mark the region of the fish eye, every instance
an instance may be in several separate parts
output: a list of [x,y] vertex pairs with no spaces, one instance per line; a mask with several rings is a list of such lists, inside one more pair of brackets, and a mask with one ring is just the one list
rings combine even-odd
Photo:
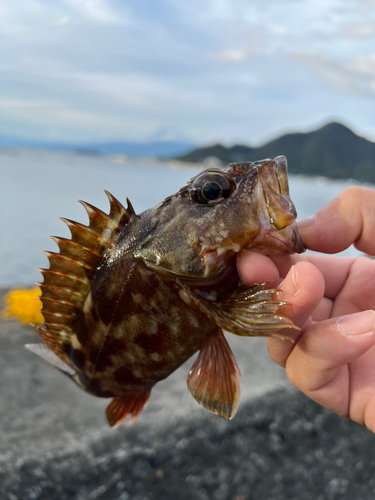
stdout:
[[216,182],[208,182],[202,187],[201,191],[201,194],[204,199],[208,202],[217,200],[221,195],[222,193],[222,187]]
[[195,179],[192,186],[191,194],[191,198],[198,203],[207,205],[210,204],[216,204],[221,202],[229,197],[235,189],[235,185],[233,181],[220,172],[204,172]]

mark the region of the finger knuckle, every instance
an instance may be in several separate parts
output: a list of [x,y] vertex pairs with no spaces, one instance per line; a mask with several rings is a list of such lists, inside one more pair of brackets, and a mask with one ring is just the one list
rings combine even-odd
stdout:
[[279,345],[277,345],[281,342],[278,340],[272,339],[268,339],[267,342],[268,351],[271,358],[273,362],[284,368],[287,357],[289,353],[286,353],[281,350]]
[[343,200],[347,200],[349,198],[348,197],[352,199],[361,199],[363,196],[363,190],[365,189],[357,186],[352,186],[345,189],[341,192],[339,193],[338,198]]
[[296,387],[301,390],[303,389],[301,382],[302,382],[300,375],[296,369],[295,365],[292,363],[287,363],[285,369],[286,367],[286,375],[289,381]]

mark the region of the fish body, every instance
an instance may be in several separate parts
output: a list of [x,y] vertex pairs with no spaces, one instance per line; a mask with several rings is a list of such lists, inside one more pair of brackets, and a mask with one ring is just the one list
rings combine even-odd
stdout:
[[209,169],[195,176],[187,185],[155,207],[136,215],[129,201],[126,209],[108,193],[111,209],[108,215],[83,201],[91,223],[87,226],[65,220],[72,233],[72,240],[53,237],[61,249],[59,253],[46,252],[51,267],[43,271],[42,298],[45,323],[35,328],[46,345],[28,347],[74,380],[83,390],[96,396],[114,398],[106,410],[110,426],[121,424],[130,413],[133,421],[139,415],[155,384],[168,376],[195,353],[199,354],[188,376],[188,388],[198,402],[226,419],[233,418],[238,406],[240,373],[222,329],[243,336],[280,336],[279,329],[295,327],[291,321],[277,314],[277,310],[284,303],[271,298],[276,290],[265,290],[263,285],[242,286],[236,270],[236,255],[242,248],[251,248],[268,255],[302,252],[304,248],[296,227],[296,211],[289,197],[286,158],[278,157],[273,160],[233,163],[225,171]]

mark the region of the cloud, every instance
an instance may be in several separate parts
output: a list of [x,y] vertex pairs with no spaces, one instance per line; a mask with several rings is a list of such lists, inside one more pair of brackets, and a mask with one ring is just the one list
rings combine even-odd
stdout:
[[206,3],[199,0],[144,0],[140,2],[119,0],[14,0],[0,3],[2,27],[0,73],[1,80],[2,130],[16,134],[45,136],[52,130],[65,138],[79,139],[120,137],[146,139],[163,130],[163,134],[207,142],[210,138],[259,140],[277,134],[281,128],[295,129],[308,126],[333,115],[347,122],[355,120],[375,127],[375,115],[368,113],[368,97],[374,94],[372,31],[375,24],[374,0],[253,0],[210,0]]
[[[122,129],[133,130],[134,138],[143,133],[153,134],[154,126],[147,126],[143,120],[137,120],[135,116],[129,117],[109,113],[90,111],[73,107],[61,101],[44,99],[35,100],[25,99],[17,99],[13,100],[5,99],[0,99],[1,118],[0,123],[0,129],[2,133],[6,133],[3,123],[7,119],[13,122],[21,121],[32,126],[37,132],[40,127],[47,127],[50,137],[52,129],[54,138],[73,140],[74,136],[67,134],[67,130],[74,131],[80,131],[85,130],[87,140],[96,136],[99,123],[101,128],[101,134],[105,129],[107,132],[107,138],[118,137],[118,131]],[[31,136],[38,137],[37,133],[32,133]]]
[[361,83],[366,85],[371,93],[375,96],[375,53],[371,54],[358,56],[350,61],[348,63],[357,76]]
[[57,26],[63,26],[67,24],[71,21],[71,18],[68,16],[63,16],[59,18],[56,23]]
[[349,38],[355,40],[365,39],[370,38],[375,38],[375,22],[366,22],[364,23],[360,23],[349,25],[344,28],[344,35]]
[[358,56],[349,62],[350,66],[359,73],[370,77],[375,79],[375,53],[371,54]]
[[126,20],[124,17],[123,12],[116,12],[114,8],[110,6],[111,2],[107,2],[103,0],[64,0],[69,5],[78,13],[85,18],[92,21],[105,24],[122,24]]
[[236,49],[227,49],[222,51],[218,53],[217,58],[220,61],[226,63],[237,63],[245,61],[248,57],[248,53],[243,49],[240,48]]
[[367,96],[375,94],[375,54],[363,55],[341,61],[337,61],[328,55],[324,55],[316,52],[295,52],[293,57],[311,70],[319,79],[333,88],[341,92],[345,92],[360,96]]
[[62,105],[58,101],[46,100],[38,100],[16,99],[0,99],[0,108],[4,113],[8,110],[19,110],[25,111],[38,109],[43,108],[51,108]]

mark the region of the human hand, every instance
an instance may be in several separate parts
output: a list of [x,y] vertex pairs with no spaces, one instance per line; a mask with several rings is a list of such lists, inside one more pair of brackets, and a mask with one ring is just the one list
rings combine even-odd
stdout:
[[[293,338],[294,344],[272,338],[268,339],[269,354],[274,361],[285,368],[289,380],[299,389],[316,402],[344,417],[348,417],[375,432],[375,261],[366,257],[352,258],[310,255],[297,255],[271,258],[246,250],[239,255],[238,262],[239,274],[244,284],[273,280],[270,286],[281,288],[278,298],[288,301],[290,305],[280,309],[281,313],[289,317],[302,329],[298,332],[285,330],[285,334]],[[363,188],[348,188],[311,218],[303,220],[299,225],[300,233],[307,248],[328,254],[342,251],[352,244],[359,250],[370,255],[375,255],[375,191]]]

